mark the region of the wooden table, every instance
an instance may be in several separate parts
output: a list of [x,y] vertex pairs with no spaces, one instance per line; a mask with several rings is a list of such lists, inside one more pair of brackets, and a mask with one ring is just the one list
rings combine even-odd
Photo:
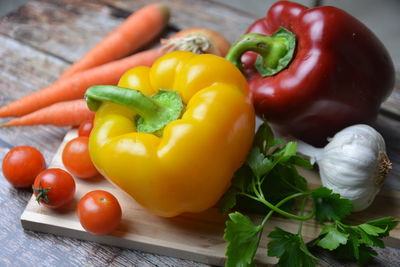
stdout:
[[[49,0],[32,0],[0,21],[0,105],[3,105],[28,93],[51,84],[70,64],[80,58],[85,52],[119,24],[133,11],[152,1],[94,0],[87,1],[67,0],[63,1]],[[2,244],[0,252],[0,266],[24,266],[28,265],[39,266],[120,266],[206,266],[195,262],[102,245],[48,234],[44,234],[23,230],[20,224],[20,216],[32,194],[31,190],[16,190],[5,179],[0,178],[0,243]],[[226,38],[233,42],[243,32],[254,19],[251,15],[210,1],[188,0],[160,0],[171,7],[172,15],[170,23],[163,35],[167,36],[180,29],[197,26],[207,27],[223,33]],[[28,145],[34,146],[44,153],[46,163],[50,161],[68,129],[48,126],[0,128],[0,160],[4,157],[11,146]],[[394,169],[385,185],[383,190],[400,190],[400,121],[398,120],[400,112],[400,94],[399,86],[384,105],[376,125],[387,141],[389,156],[393,162]],[[379,255],[373,264],[380,266],[400,266],[400,250],[388,247],[384,249],[377,249]],[[316,251],[322,265],[328,266],[349,265],[353,264],[335,260],[328,253]],[[6,120],[0,118],[0,123]]]

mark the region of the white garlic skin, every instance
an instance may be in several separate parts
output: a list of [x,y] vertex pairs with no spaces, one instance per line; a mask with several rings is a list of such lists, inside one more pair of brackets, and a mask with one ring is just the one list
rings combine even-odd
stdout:
[[354,206],[354,211],[360,211],[365,209],[372,203],[392,165],[386,155],[385,143],[383,138],[376,130],[369,126],[360,124],[348,127],[337,133],[333,138],[328,145],[326,145],[317,160],[323,185],[351,201]]

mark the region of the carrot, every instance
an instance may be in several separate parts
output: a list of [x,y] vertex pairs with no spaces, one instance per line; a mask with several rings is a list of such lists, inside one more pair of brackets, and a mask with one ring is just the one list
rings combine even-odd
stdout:
[[121,75],[128,70],[139,65],[148,66],[152,65],[155,60],[163,54],[172,50],[183,50],[201,53],[214,53],[223,57],[229,47],[229,43],[222,36],[215,32],[204,28],[190,28],[177,33],[168,40],[163,40],[163,47],[138,53],[128,57],[86,70],[76,73],[41,90],[33,93],[0,108],[0,117],[21,116],[55,103],[58,102],[82,98],[87,88],[94,85],[102,85],[106,84],[111,85],[117,83]]
[[87,88],[94,85],[110,85],[117,84],[120,77],[125,72],[131,68],[141,65],[144,66],[151,66],[154,61],[163,54],[163,51],[159,49],[153,49],[144,51],[122,59],[115,61],[77,73],[66,78],[61,82],[57,82],[47,88],[37,91],[0,108],[0,117],[21,116],[55,103],[65,101],[83,98]]
[[169,8],[160,4],[151,4],[135,12],[126,19],[123,24],[122,24],[103,39],[78,61],[71,66],[59,79],[63,79],[77,72],[91,68],[126,56],[140,48],[154,39],[158,35],[159,35],[167,23],[169,18]]
[[2,127],[7,126],[16,126],[39,125],[44,125],[67,126],[75,126],[80,125],[81,122],[94,118],[95,112],[90,111],[87,106],[85,99],[79,99],[77,100],[67,101],[56,103],[47,107],[41,109],[21,117],[7,122],[1,125]]

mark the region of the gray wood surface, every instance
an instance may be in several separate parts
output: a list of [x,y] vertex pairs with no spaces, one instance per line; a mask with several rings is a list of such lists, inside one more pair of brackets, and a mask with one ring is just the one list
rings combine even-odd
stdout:
[[[27,4],[0,20],[0,106],[31,92],[52,83],[70,63],[76,60],[122,21],[132,11],[152,1],[94,0],[87,1],[69,0],[60,1],[54,0],[31,0]],[[23,230],[19,222],[20,216],[31,195],[31,190],[18,190],[9,185],[4,178],[0,178],[0,243],[3,244],[0,253],[0,266],[162,266],[207,266],[199,263],[126,249],[122,249],[48,234],[41,234]],[[170,34],[178,29],[196,26],[208,27],[224,34],[230,41],[234,41],[248,26],[255,19],[246,13],[204,0],[160,0],[171,7],[172,11],[171,23],[164,35]],[[4,157],[10,146],[27,145],[35,146],[43,152],[48,163],[51,159],[68,129],[48,126],[0,128],[0,160]],[[384,106],[384,113],[378,119],[376,127],[384,136],[388,145],[389,156],[394,164],[394,170],[385,185],[386,190],[400,190],[400,122],[392,117],[399,110],[398,91],[397,86],[396,97],[389,99],[391,109]],[[377,266],[400,266],[400,251],[389,247],[385,249],[377,249],[379,255],[372,265]],[[339,262],[328,253],[316,251],[321,260],[321,266],[351,266],[351,263]],[[0,118],[0,123],[6,120]]]

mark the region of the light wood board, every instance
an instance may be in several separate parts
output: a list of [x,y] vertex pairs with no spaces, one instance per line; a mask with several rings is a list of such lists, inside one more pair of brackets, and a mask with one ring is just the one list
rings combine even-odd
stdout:
[[[77,189],[75,199],[71,204],[59,211],[52,210],[38,204],[32,196],[27,206],[21,217],[22,226],[26,229],[86,240],[175,257],[216,265],[224,265],[224,257],[226,243],[223,239],[223,234],[226,217],[219,214],[216,207],[199,214],[186,214],[173,218],[162,218],[151,214],[138,205],[133,199],[121,190],[115,187],[104,178],[100,176],[92,179],[86,180],[75,178]],[[122,206],[123,216],[121,225],[112,235],[102,236],[93,235],[85,231],[80,224],[75,212],[77,202],[85,193],[98,189],[107,190],[116,196]],[[400,192],[382,192],[368,210],[353,215],[350,220],[355,223],[384,216],[395,216],[400,214]],[[276,263],[276,259],[266,256],[267,235],[276,225],[288,231],[297,232],[297,222],[285,218],[273,217],[267,224],[256,257],[256,262],[266,264]],[[76,129],[68,132],[48,168],[64,168],[61,159],[61,154],[66,142],[77,136]],[[303,224],[303,234],[307,242],[316,237],[320,230],[316,222],[310,221]],[[386,244],[393,247],[400,247],[400,226],[391,232],[391,237],[385,240]],[[319,185],[319,177],[314,171],[301,170],[302,175],[306,177],[312,186]],[[255,222],[261,220],[257,215],[252,216]]]

